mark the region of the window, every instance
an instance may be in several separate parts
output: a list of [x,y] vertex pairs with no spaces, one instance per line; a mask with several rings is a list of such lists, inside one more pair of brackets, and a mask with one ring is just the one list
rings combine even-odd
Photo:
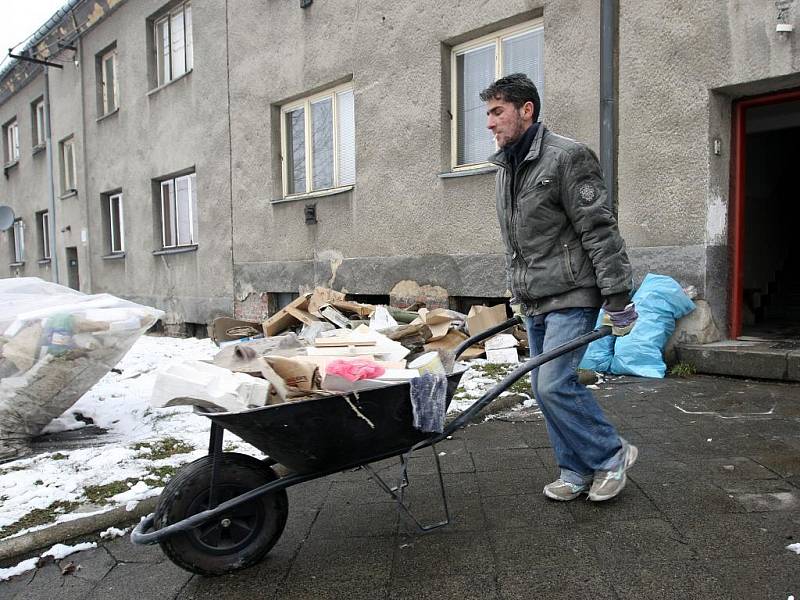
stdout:
[[24,225],[21,219],[16,219],[13,224],[13,227],[11,231],[10,242],[11,246],[10,250],[13,257],[13,263],[20,264],[24,262]]
[[48,260],[51,258],[50,249],[50,238],[49,215],[49,211],[41,211],[36,214],[37,218],[37,230],[39,241],[39,255],[41,260]]
[[197,239],[197,219],[195,173],[183,176],[169,179],[159,182],[161,207],[162,241],[163,248],[170,248],[194,245]]
[[107,196],[107,213],[108,217],[107,226],[110,254],[116,254],[124,252],[124,223],[123,216],[122,193],[116,193]]
[[33,142],[34,148],[44,146],[46,142],[45,135],[45,122],[44,101],[40,98],[32,103],[31,108]]
[[193,68],[193,61],[191,4],[187,2],[176,7],[154,22],[154,42],[157,77],[157,82],[159,86],[179,77]]
[[76,190],[76,163],[74,142],[74,138],[70,138],[61,142],[61,153],[62,193],[67,193]]
[[486,126],[485,104],[479,98],[480,92],[500,77],[513,73],[520,72],[527,74],[536,85],[541,99],[543,96],[543,81],[544,33],[541,19],[454,47],[452,53],[451,73],[452,77],[452,101],[451,112],[453,116],[451,140],[452,154],[452,166],[456,168],[481,164],[496,150],[495,142]]
[[100,105],[101,116],[109,114],[118,108],[117,58],[116,48],[113,49],[101,55],[99,59]]
[[20,149],[19,144],[19,130],[17,120],[15,119],[6,124],[4,127],[5,151],[5,164],[11,164],[17,162],[19,158]]
[[281,129],[284,196],[288,196],[350,185],[355,183],[355,136],[354,95],[352,86],[348,85],[286,105],[281,110]]

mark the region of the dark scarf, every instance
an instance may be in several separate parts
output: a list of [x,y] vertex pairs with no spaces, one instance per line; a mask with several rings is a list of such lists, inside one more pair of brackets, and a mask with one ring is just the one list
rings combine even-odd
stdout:
[[519,139],[510,146],[504,149],[505,155],[513,171],[525,158],[530,150],[530,148],[538,130],[540,124],[537,122],[531,125],[523,134]]

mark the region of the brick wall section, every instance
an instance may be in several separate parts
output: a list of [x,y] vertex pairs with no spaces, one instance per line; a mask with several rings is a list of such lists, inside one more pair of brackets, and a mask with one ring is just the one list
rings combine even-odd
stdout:
[[270,314],[270,300],[268,292],[252,292],[241,300],[237,298],[234,301],[234,318],[252,321],[261,321]]

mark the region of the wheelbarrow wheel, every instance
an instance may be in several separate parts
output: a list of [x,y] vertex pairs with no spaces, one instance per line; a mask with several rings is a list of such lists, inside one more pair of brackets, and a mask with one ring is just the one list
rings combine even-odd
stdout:
[[[262,495],[190,530],[177,533],[161,541],[160,546],[170,560],[185,570],[202,575],[215,576],[252,566],[262,560],[279,539],[285,526],[288,513],[288,499],[284,489]],[[209,489],[212,467],[211,456],[205,456],[181,468],[165,487],[160,497],[155,514],[155,527],[160,528],[175,523],[207,509],[209,504]],[[273,470],[260,461],[248,455],[226,452],[221,455],[216,484],[216,506],[278,478]]]

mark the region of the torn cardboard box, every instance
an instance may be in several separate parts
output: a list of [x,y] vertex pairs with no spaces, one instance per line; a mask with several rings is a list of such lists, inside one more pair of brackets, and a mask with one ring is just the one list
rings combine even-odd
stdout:
[[211,328],[211,339],[218,345],[222,342],[231,341],[246,338],[250,338],[264,334],[261,324],[257,322],[235,319],[228,317],[219,317],[213,320]]
[[507,320],[505,303],[490,307],[475,305],[471,307],[466,319],[467,329],[471,337],[502,323]]

